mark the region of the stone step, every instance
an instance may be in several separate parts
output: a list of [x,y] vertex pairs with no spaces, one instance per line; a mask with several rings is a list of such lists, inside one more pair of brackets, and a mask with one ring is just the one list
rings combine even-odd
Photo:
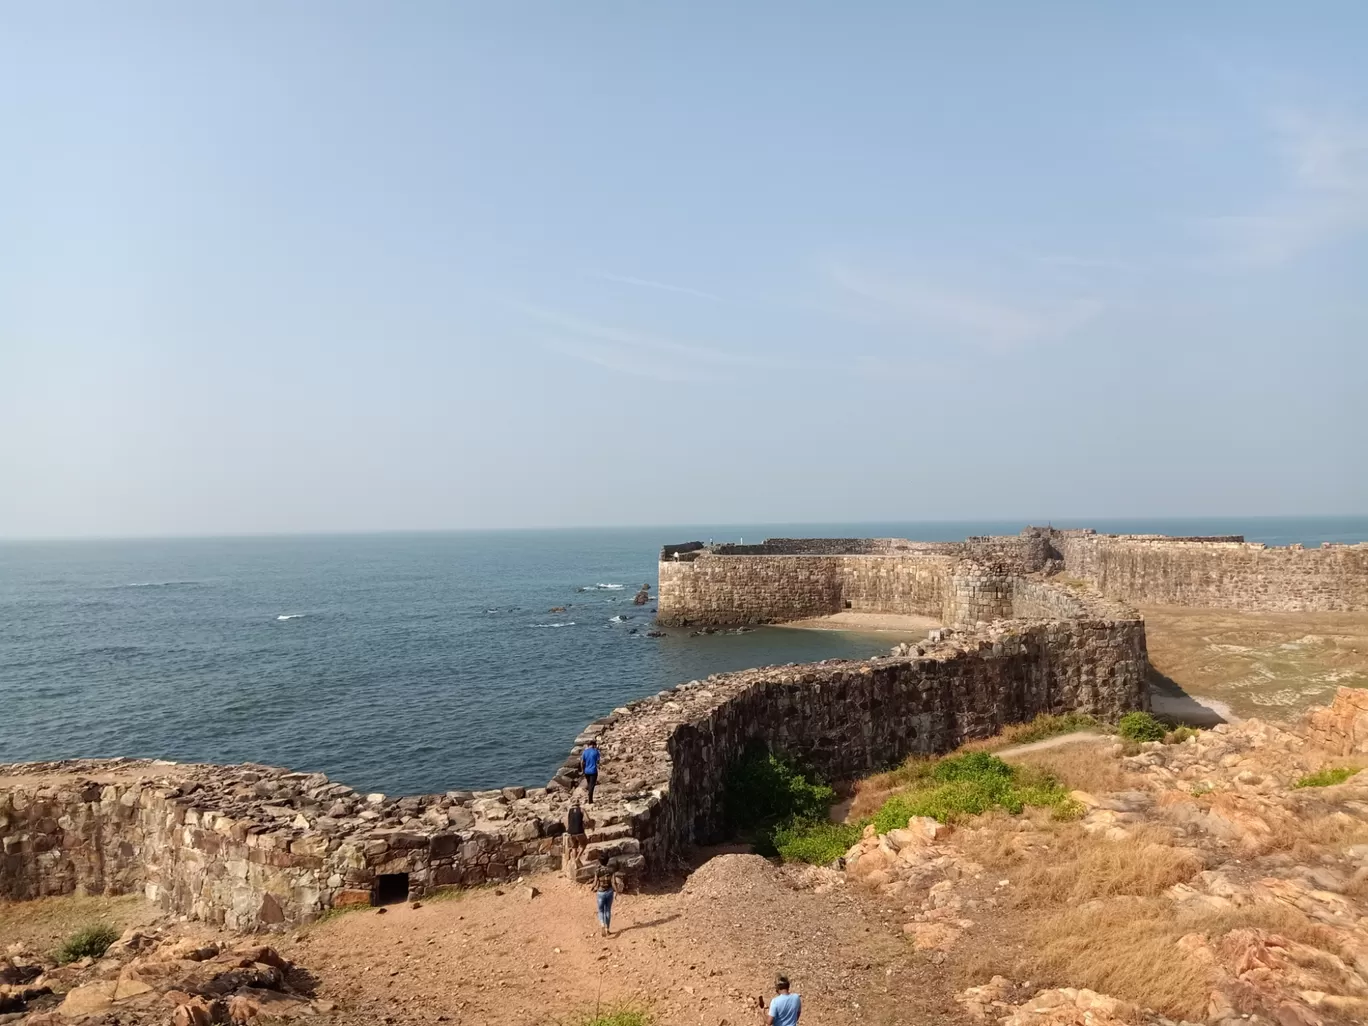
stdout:
[[600,855],[609,859],[622,855],[635,854],[640,853],[640,842],[636,839],[629,836],[617,839],[594,842],[586,845],[583,851],[581,862],[589,863],[597,860]]

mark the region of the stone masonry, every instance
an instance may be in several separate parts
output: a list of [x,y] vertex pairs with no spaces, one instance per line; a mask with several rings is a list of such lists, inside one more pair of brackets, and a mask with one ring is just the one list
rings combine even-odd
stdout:
[[968,623],[1009,615],[1000,582],[1036,573],[1059,574],[1094,585],[1102,594],[1127,603],[1178,605],[1251,611],[1348,611],[1368,609],[1368,544],[1273,548],[1235,536],[1204,538],[1098,534],[1093,531],[1028,528],[1017,536],[969,539],[953,543],[925,543],[894,539],[772,539],[756,545],[669,545],[660,556],[659,620],[666,624],[715,626],[778,622],[851,610],[935,616],[947,624]]
[[1368,543],[1349,545],[1327,543],[1316,549],[1270,547],[1238,538],[1210,539],[1177,539],[1160,536],[1099,535],[1089,531],[1050,532],[1050,544],[1061,555],[1067,574],[1092,582],[1103,594],[1134,604],[1172,605],[1252,611],[1354,611],[1368,609]]

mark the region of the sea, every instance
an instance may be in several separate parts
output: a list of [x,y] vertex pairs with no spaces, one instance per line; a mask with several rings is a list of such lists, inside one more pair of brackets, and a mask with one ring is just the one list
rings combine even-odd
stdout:
[[[584,725],[627,701],[716,672],[762,665],[879,655],[900,639],[896,635],[778,628],[706,635],[676,629],[650,638],[659,546],[683,541],[757,541],[769,536],[896,537],[935,541],[1020,531],[1023,521],[753,525],[262,537],[0,542],[0,762],[116,756],[151,757],[186,762],[254,762],[325,773],[360,790],[399,794],[547,783]],[[1113,532],[1232,534],[1276,545],[1368,541],[1368,518],[1233,518],[1055,522]],[[649,583],[651,604],[635,607],[631,598]]]

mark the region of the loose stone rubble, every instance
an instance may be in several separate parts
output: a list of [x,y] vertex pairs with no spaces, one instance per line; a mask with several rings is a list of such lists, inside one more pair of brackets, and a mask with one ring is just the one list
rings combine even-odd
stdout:
[[96,1024],[198,1026],[301,1019],[332,1010],[331,1002],[314,1000],[298,986],[306,977],[270,946],[226,943],[224,939],[179,933],[171,927],[130,928],[99,959],[87,958],[63,966],[21,944],[10,945],[0,960],[0,1021],[19,1020],[26,1026],[92,1026]]

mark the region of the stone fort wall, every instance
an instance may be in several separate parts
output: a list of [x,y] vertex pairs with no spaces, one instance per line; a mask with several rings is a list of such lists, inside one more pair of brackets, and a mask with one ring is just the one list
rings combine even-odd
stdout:
[[1011,615],[1009,579],[1064,572],[1068,577],[1094,585],[1102,594],[1127,603],[1180,605],[1253,611],[1348,611],[1368,609],[1368,544],[1273,548],[1237,537],[1177,538],[1029,528],[1016,537],[973,538],[953,543],[920,543],[897,539],[773,539],[756,545],[674,546],[661,552],[658,619],[666,625],[732,625],[781,622],[850,610],[928,615],[948,624],[969,623]]
[[442,886],[468,886],[567,866],[561,836],[583,744],[596,737],[605,755],[597,803],[589,809],[589,847],[629,876],[665,870],[688,845],[715,837],[720,827],[718,801],[723,775],[750,743],[761,742],[795,755],[831,777],[850,777],[892,764],[913,752],[939,752],[1043,712],[1083,711],[1107,719],[1148,705],[1144,624],[1133,610],[1076,582],[1067,587],[1043,574],[1063,559],[1048,537],[1034,536],[927,545],[889,540],[853,553],[721,555],[701,545],[672,546],[662,564],[660,612],[665,618],[685,600],[716,622],[788,618],[845,608],[914,612],[969,626],[944,631],[902,656],[749,670],[687,683],[613,711],[583,730],[564,765],[546,787],[402,797],[360,794],[323,776],[256,766],[199,766],[124,759],[0,766],[0,898],[140,891],[168,910],[238,929],[258,929],[306,921],[335,906],[420,896]]
[[1368,544],[1343,545],[1327,544],[1315,549],[1270,547],[1238,538],[1204,539],[1177,539],[1160,536],[1103,535],[1072,531],[1051,533],[1049,542],[1059,553],[1068,574],[1092,582],[1103,594],[1138,605],[1159,604],[1252,611],[1368,611]]

